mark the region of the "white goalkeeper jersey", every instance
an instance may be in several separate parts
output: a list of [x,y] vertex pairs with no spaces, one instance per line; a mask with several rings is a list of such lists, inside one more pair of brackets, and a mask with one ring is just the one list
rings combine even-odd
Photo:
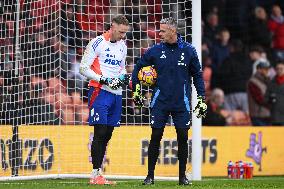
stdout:
[[125,65],[125,61],[127,52],[127,48],[124,41],[122,40],[115,42],[110,42],[110,35],[108,31],[102,35],[97,37],[90,41],[85,50],[80,66],[80,73],[90,79],[89,86],[101,88],[114,94],[121,95],[122,91],[121,86],[118,90],[114,90],[109,87],[105,85],[101,85],[99,82],[100,76],[102,75],[107,78],[118,78],[120,74],[126,74]]

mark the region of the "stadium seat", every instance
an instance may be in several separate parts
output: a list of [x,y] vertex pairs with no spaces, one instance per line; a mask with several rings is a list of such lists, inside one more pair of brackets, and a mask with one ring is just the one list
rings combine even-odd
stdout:
[[104,15],[109,13],[109,1],[103,0],[90,0],[89,4],[92,6],[85,6],[82,8],[82,12],[78,12],[76,15],[76,18],[80,24],[82,30],[88,31],[92,30],[91,31],[103,32],[104,30],[104,24],[103,24],[105,21]]
[[31,3],[31,7],[32,11],[30,12],[30,16],[35,18],[36,17],[40,17],[38,18],[48,16],[49,12],[48,6],[45,3],[45,1],[36,1]]

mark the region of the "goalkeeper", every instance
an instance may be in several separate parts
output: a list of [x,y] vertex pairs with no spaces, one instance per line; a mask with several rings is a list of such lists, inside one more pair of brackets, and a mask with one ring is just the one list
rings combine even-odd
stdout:
[[89,106],[89,125],[94,126],[94,136],[91,147],[91,152],[93,168],[90,180],[90,184],[113,184],[113,182],[106,180],[102,175],[101,167],[108,142],[111,138],[114,127],[120,126],[120,122],[122,109],[122,84],[129,84],[130,76],[126,75],[125,62],[127,52],[127,48],[123,39],[124,39],[129,28],[129,23],[125,16],[117,16],[112,19],[111,27],[109,31],[100,36],[97,37],[89,42],[84,53],[80,66],[80,73],[89,79],[88,108]]
[[191,88],[192,78],[198,94],[198,103],[194,111],[197,115],[198,118],[205,116],[207,108],[204,97],[205,91],[201,68],[195,48],[190,44],[182,40],[181,36],[177,32],[177,22],[172,18],[165,18],[160,21],[160,30],[159,34],[162,42],[148,49],[135,66],[132,74],[133,94],[133,99],[135,104],[140,107],[143,105],[138,76],[139,70],[143,67],[153,65],[157,72],[157,81],[153,91],[153,93],[150,105],[151,111],[151,122],[152,132],[148,152],[148,174],[143,183],[144,185],[154,184],[154,174],[155,166],[159,153],[160,142],[162,138],[165,125],[170,114],[172,116],[177,135],[178,147],[179,171],[179,185],[187,185],[191,184],[185,175],[188,152],[188,131],[191,124],[190,112],[191,110],[190,102],[191,96]]

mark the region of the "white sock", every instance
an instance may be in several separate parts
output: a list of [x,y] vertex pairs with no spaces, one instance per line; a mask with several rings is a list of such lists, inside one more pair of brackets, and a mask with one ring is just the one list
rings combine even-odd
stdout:
[[99,169],[93,169],[91,175],[93,176],[102,175],[102,171],[100,167]]

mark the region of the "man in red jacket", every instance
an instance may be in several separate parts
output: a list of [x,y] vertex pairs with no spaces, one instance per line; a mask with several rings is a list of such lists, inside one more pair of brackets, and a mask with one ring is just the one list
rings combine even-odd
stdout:
[[275,4],[272,8],[272,12],[271,17],[268,22],[268,27],[271,32],[273,36],[273,47],[275,50],[276,55],[278,59],[283,60],[284,60],[284,17],[281,10],[280,6],[276,5]]
[[256,126],[261,126],[270,125],[270,111],[268,105],[268,104],[265,100],[264,96],[266,92],[268,86],[270,82],[270,78],[269,80],[268,75],[270,65],[267,61],[265,62],[259,62],[257,66],[256,67],[256,73],[252,76],[248,82],[248,88],[247,88],[249,107],[249,114],[253,125]]

